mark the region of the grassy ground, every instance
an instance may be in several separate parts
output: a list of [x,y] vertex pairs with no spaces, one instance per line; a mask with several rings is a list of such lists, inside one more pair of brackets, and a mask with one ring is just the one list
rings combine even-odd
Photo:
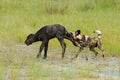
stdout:
[[[107,56],[103,59],[100,54],[98,56],[96,60],[92,59],[93,55],[94,54],[88,54],[89,58],[88,62],[87,60],[86,62],[84,52],[77,58],[75,59],[70,59],[75,56],[76,51],[73,50],[75,49],[70,49],[70,47],[68,47],[66,51],[65,57],[62,61],[61,56],[61,48],[58,47],[57,46],[55,50],[54,47],[49,48],[48,53],[48,58],[45,60],[41,58],[37,62],[36,57],[39,45],[35,45],[27,47],[28,46],[24,45],[18,44],[20,45],[16,45],[9,47],[3,47],[0,53],[1,56],[0,57],[1,62],[0,65],[0,79],[3,80],[42,80],[75,80],[73,79],[79,80],[83,79],[84,80],[99,80],[103,79],[112,80],[116,80],[120,78],[120,59],[115,57],[107,57]],[[42,55],[43,57],[43,52]]]
[[[118,0],[83,0],[29,0],[0,0],[0,37],[1,35],[0,42],[0,75],[1,73],[0,78],[2,80],[9,79],[14,80],[18,79],[23,80],[51,79],[51,80],[62,79],[66,80],[73,79],[96,79],[94,80],[103,78],[106,79],[115,79],[120,77],[118,77],[109,75],[108,73],[103,77],[102,72],[104,68],[109,70],[106,71],[113,71],[109,73],[115,72],[115,74],[120,75],[118,72],[120,71],[119,67],[118,67],[120,63],[118,58],[116,57],[120,56],[120,47],[119,43],[120,39],[120,32],[119,34],[120,26],[120,5],[120,1]],[[64,25],[68,31],[74,31],[78,29],[82,30],[82,34],[88,34],[86,35],[97,36],[91,32],[96,29],[97,29],[101,30],[103,34],[102,36],[103,46],[105,50],[105,57],[109,56],[109,58],[107,58],[103,59],[102,63],[98,60],[101,59],[101,54],[99,54],[97,62],[91,60],[87,62],[83,59],[79,58],[75,60],[70,60],[72,59],[68,58],[72,56],[77,52],[78,48],[74,47],[70,41],[66,40],[65,41],[67,45],[66,56],[67,57],[69,57],[62,60],[61,59],[61,53],[58,51],[61,51],[61,47],[56,39],[51,40],[49,45],[50,47],[48,54],[49,59],[45,60],[36,61],[35,57],[37,52],[39,48],[39,42],[34,44],[30,47],[26,47],[25,45],[20,45],[23,44],[25,40],[27,35],[31,33],[34,33],[43,26],[49,24],[53,24],[56,23]],[[114,64],[110,67],[111,66],[110,62],[112,59]],[[114,61],[114,57],[115,55],[115,59]],[[56,48],[56,50],[53,49]]]

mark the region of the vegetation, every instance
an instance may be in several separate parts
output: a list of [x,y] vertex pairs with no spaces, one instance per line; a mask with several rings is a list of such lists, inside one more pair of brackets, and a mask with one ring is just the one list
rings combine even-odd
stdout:
[[0,36],[3,38],[0,38],[0,44],[1,46],[6,44],[7,45],[11,44],[23,43],[26,37],[29,33],[35,33],[38,29],[44,25],[57,23],[62,24],[69,30],[67,31],[74,31],[78,29],[81,29],[83,34],[93,35],[92,31],[95,29],[99,29],[102,31],[103,35],[103,45],[105,49],[105,53],[106,52],[110,54],[119,54],[120,52],[119,39],[120,41],[119,32],[119,28],[120,30],[119,24],[120,26],[119,19],[120,21],[120,16],[119,12],[120,12],[119,0],[90,0],[92,1],[87,0],[81,1],[83,0],[47,0],[49,1],[41,0],[21,0],[11,0],[13,1],[7,0],[1,0],[0,3]]
[[[97,78],[98,77],[98,75],[96,75],[94,76],[91,72],[93,70],[93,66],[90,67],[89,69],[88,67],[86,68],[87,71],[84,70],[83,71],[81,71],[81,66],[78,66],[77,71],[69,71],[71,68],[68,68],[64,72],[63,67],[61,68],[60,73],[59,70],[57,70],[57,67],[54,67],[55,69],[53,69],[53,65],[50,65],[50,67],[48,67],[43,74],[43,70],[45,69],[46,66],[49,66],[49,64],[48,65],[46,65],[48,63],[44,61],[36,62],[36,60],[34,59],[33,54],[30,54],[31,56],[19,55],[19,52],[16,53],[16,48],[15,47],[17,44],[24,44],[27,35],[31,33],[34,33],[43,26],[48,24],[55,24],[56,23],[64,25],[68,31],[74,31],[78,29],[80,29],[82,31],[82,34],[92,35],[91,36],[97,36],[92,32],[93,30],[98,29],[102,31],[103,35],[102,41],[103,41],[103,46],[105,50],[105,54],[106,56],[120,56],[120,45],[119,45],[120,37],[120,32],[119,31],[120,30],[120,1],[119,0],[0,0],[0,47],[2,48],[0,50],[0,74],[2,73],[3,75],[0,75],[0,79],[3,80],[4,76],[7,74],[12,73],[12,74],[10,74],[11,80],[15,80],[18,79],[18,76],[23,76],[26,77],[26,76],[34,76],[34,77],[30,77],[26,79],[30,79],[31,80],[37,79],[41,77],[41,79],[47,79],[48,76],[54,76],[55,80],[58,78],[64,77],[65,80],[73,78],[78,78],[79,74],[82,74],[81,77],[86,77],[86,78],[92,77],[92,78]],[[54,39],[50,41],[50,44],[49,45],[52,47],[56,47],[56,44],[59,44],[59,42],[56,39]],[[71,49],[75,52],[76,51],[76,48],[66,39],[67,47]],[[28,72],[25,72],[25,75],[26,73],[28,74],[26,76],[24,76],[24,70],[23,70],[23,73],[21,73],[19,75],[20,69],[25,68]],[[37,45],[37,48],[40,47],[38,46],[39,44],[35,43],[35,45]],[[73,78],[72,78],[72,76],[69,76],[70,74],[69,72],[71,72],[71,75],[73,75]],[[57,77],[57,74],[56,71],[58,72],[58,75],[59,77]],[[35,48],[36,51],[39,50]],[[15,58],[16,56],[19,56],[19,57]],[[23,53],[27,53],[25,51]],[[59,76],[60,74],[62,74],[61,76]],[[50,73],[52,71],[52,74]],[[74,74],[74,72],[77,72]],[[53,75],[56,74],[56,76]],[[34,55],[36,55],[35,53]],[[36,67],[38,67],[37,69]],[[51,77],[51,79],[53,78]],[[37,53],[37,52],[34,52]],[[39,71],[39,72],[36,72]],[[20,77],[23,78],[23,77]],[[89,66],[89,64],[88,65]]]

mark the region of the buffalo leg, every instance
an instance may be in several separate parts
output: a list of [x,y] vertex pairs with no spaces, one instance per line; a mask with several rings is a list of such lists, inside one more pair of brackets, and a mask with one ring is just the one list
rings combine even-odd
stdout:
[[62,49],[62,60],[64,57],[65,52],[66,48],[66,45],[63,39],[58,39],[60,42]]
[[38,55],[37,53],[37,57],[38,59],[41,55],[41,53],[44,47],[44,43],[43,41],[40,47]]
[[48,46],[48,41],[46,41],[45,44],[44,52],[44,56],[43,59],[47,58],[47,54]]

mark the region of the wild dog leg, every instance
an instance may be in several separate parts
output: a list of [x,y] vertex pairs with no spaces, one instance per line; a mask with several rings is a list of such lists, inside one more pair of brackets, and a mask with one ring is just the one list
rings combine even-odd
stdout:
[[74,58],[77,58],[79,54],[84,48],[82,47],[80,47],[78,52],[75,56]]
[[86,60],[88,60],[88,56],[87,58],[88,52],[88,47],[86,47],[86,53],[85,54]]
[[93,59],[96,58],[97,54],[98,56],[98,52],[92,47],[90,47],[90,51],[94,52],[95,53],[95,57],[94,55]]
[[104,49],[100,46],[97,47],[102,51],[102,57],[104,57]]

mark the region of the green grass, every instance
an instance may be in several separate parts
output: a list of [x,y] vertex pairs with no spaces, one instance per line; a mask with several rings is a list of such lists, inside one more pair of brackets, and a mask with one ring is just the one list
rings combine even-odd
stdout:
[[[0,80],[4,80],[6,76],[4,75],[8,74],[11,80],[16,80],[21,78],[19,77],[24,78],[30,80],[36,80],[40,78],[44,80],[45,79],[52,79],[50,80],[62,79],[62,78],[66,80],[73,79],[79,79],[79,77],[84,78],[94,78],[98,77],[98,75],[94,75],[91,73],[93,69],[94,66],[86,67],[85,69],[87,70],[81,70],[82,67],[78,65],[77,69],[65,68],[60,65],[61,67],[62,68],[55,67],[52,63],[48,65],[48,61],[44,61],[44,60],[36,62],[35,56],[37,52],[39,47],[38,44],[41,44],[39,43],[32,44],[37,46],[35,49],[36,53],[35,51],[29,55],[23,55],[26,54],[30,54],[26,51],[24,51],[21,55],[21,51],[17,52],[16,51],[15,45],[24,44],[24,42],[28,34],[33,33],[34,33],[43,26],[49,24],[54,24],[56,23],[64,25],[68,31],[74,31],[78,29],[82,30],[82,34],[90,35],[93,36],[97,36],[91,32],[96,29],[97,29],[101,30],[103,34],[102,37],[103,46],[105,50],[105,55],[108,56],[120,56],[120,47],[119,43],[120,39],[120,13],[120,4],[119,0],[66,0],[0,0],[0,53],[0,75]],[[49,46],[53,47],[51,48],[56,48],[56,44],[58,44],[57,47],[61,47],[57,39],[53,39],[52,41],[51,39]],[[74,47],[70,41],[66,40],[65,41],[67,45],[67,49],[72,49],[73,52],[76,52],[76,47]],[[22,69],[25,68],[26,72],[22,74],[20,70]],[[64,63],[64,61],[62,62],[60,63]],[[89,66],[89,64],[86,65]]]
[[[83,34],[91,35],[95,35],[92,32],[93,30],[98,29],[102,31],[103,35],[103,46],[105,49],[106,54],[119,55],[120,51],[119,41],[120,39],[120,35],[119,31],[120,27],[119,19],[120,21],[119,6],[119,1],[113,2],[113,5],[112,2],[114,0],[105,0],[107,1],[101,0],[103,1],[92,0],[91,2],[88,0],[83,1],[83,2],[80,0],[71,1],[73,0],[68,1],[66,0],[51,1],[37,0],[33,2],[32,0],[27,1],[27,0],[22,1],[20,0],[13,0],[12,2],[9,0],[5,0],[0,2],[0,36],[3,38],[0,38],[0,46],[5,45],[9,45],[13,44],[24,43],[24,41],[26,37],[29,33],[34,33],[40,28],[45,25],[50,24],[58,23],[64,25],[67,29],[69,31],[74,31],[78,29],[80,29],[81,30]],[[48,11],[52,9],[52,13]],[[92,5],[94,5],[92,10],[91,7]],[[66,11],[68,12],[62,12],[62,10]],[[60,5],[57,7],[56,9],[56,5]],[[67,8],[65,7],[66,5],[67,7]],[[63,4],[64,6],[61,5]]]
[[27,35],[31,33],[35,33],[38,29],[45,25],[50,24],[58,23],[64,25],[67,29],[69,31],[74,31],[78,29],[80,29],[82,32],[82,34],[88,34],[86,35],[97,36],[92,33],[93,30],[97,29],[101,30],[103,34],[103,39],[102,37],[103,43],[103,47],[105,48],[105,52],[111,54],[119,54],[120,52],[120,46],[118,45],[119,43],[120,37],[119,29],[120,29],[119,25],[120,25],[119,21],[120,17],[119,13],[115,11],[112,12],[108,11],[105,12],[101,11],[89,11],[87,12],[79,13],[68,15],[47,15],[49,14],[43,15],[43,14],[39,16],[35,15],[29,15],[29,16],[25,14],[26,15],[16,15],[18,14],[12,15],[11,14],[5,15],[1,15],[0,26],[0,34],[2,38],[0,40],[0,44],[2,45],[9,44],[14,43],[12,44],[20,43],[24,43],[24,39],[25,40]]

